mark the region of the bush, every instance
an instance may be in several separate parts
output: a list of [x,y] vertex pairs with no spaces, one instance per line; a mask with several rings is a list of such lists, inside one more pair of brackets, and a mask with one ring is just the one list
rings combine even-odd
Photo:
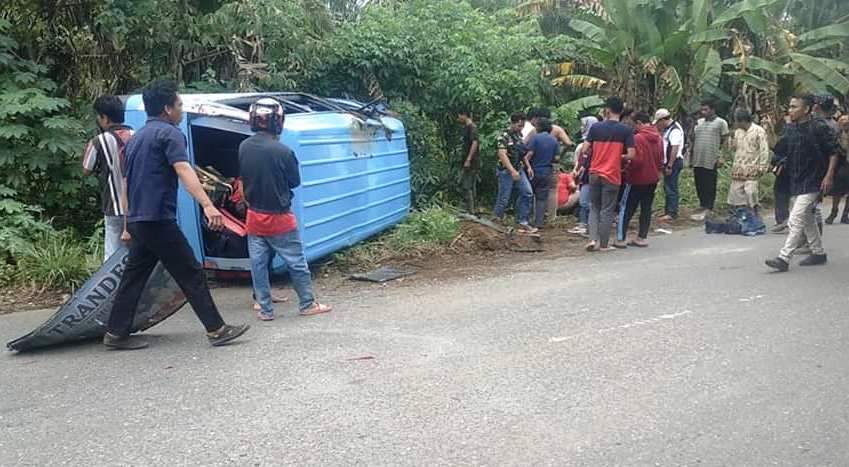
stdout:
[[83,243],[71,232],[66,230],[43,232],[36,236],[33,241],[20,249],[15,258],[17,263],[14,278],[16,282],[29,285],[40,290],[53,289],[74,289],[82,284],[100,264],[100,257],[88,253]]
[[335,255],[335,261],[344,267],[354,267],[371,266],[391,258],[415,257],[434,253],[449,244],[458,235],[460,223],[452,210],[446,208],[434,206],[411,214],[405,221],[392,230],[370,241],[360,244]]

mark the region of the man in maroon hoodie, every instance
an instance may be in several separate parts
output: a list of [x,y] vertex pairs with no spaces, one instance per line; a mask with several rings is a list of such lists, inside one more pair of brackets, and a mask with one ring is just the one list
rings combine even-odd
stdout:
[[[636,157],[629,164],[625,173],[625,187],[620,206],[620,210],[617,228],[617,240],[613,245],[618,248],[624,248],[628,245],[639,247],[648,247],[647,237],[650,228],[653,202],[657,185],[663,169],[663,144],[661,135],[651,123],[651,118],[644,112],[640,112],[632,116],[636,130],[635,141]],[[626,244],[626,238],[630,221],[639,206],[640,212],[638,237]]]

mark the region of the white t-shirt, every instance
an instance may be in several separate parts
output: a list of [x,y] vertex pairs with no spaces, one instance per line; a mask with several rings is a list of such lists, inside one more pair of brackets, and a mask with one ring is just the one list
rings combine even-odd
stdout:
[[526,139],[529,134],[535,130],[535,128],[533,124],[528,121],[526,121],[521,133],[523,139]]
[[670,145],[679,147],[676,158],[683,159],[684,134],[681,128],[677,124],[673,124],[664,131],[663,138],[664,164],[668,163],[667,158],[669,144]]

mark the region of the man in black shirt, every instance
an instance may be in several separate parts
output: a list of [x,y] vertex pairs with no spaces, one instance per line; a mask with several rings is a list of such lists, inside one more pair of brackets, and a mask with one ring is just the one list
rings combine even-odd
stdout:
[[778,257],[766,261],[766,265],[780,272],[786,272],[789,268],[789,262],[795,250],[803,245],[807,239],[812,254],[800,263],[800,266],[824,265],[828,260],[823,248],[821,234],[815,219],[816,207],[823,193],[828,193],[833,185],[840,153],[836,136],[826,124],[820,119],[813,118],[811,114],[814,104],[814,96],[802,95],[792,98],[788,113],[791,121],[775,148],[776,155],[785,161],[783,167],[789,179],[791,196],[794,196],[789,219],[789,232],[785,244]]
[[476,210],[476,187],[478,175],[480,169],[479,150],[480,148],[478,131],[477,127],[472,119],[470,111],[461,111],[458,116],[458,122],[463,125],[463,150],[462,154],[463,160],[461,176],[461,185],[466,206],[466,210],[471,214],[475,214]]

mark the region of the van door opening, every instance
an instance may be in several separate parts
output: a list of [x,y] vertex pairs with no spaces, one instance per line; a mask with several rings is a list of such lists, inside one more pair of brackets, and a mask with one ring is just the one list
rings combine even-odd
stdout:
[[[245,123],[213,117],[199,117],[190,121],[191,139],[195,165],[207,193],[218,208],[243,222],[246,212],[244,204],[238,202],[237,188],[239,181],[238,147],[252,133]],[[200,219],[205,260],[214,262],[224,269],[249,270],[247,239],[228,230],[220,231],[213,231],[206,227],[204,219]],[[235,262],[226,260],[244,260]]]

